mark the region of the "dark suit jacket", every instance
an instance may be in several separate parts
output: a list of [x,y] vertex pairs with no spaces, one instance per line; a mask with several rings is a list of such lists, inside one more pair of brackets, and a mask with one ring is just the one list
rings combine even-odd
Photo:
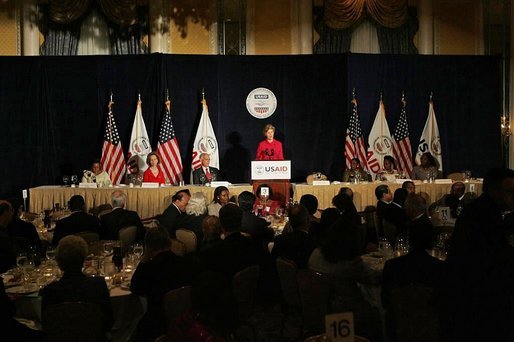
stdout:
[[41,241],[34,225],[31,223],[21,220],[19,217],[15,216],[11,222],[7,227],[7,232],[9,236],[15,245],[16,248],[26,251],[28,251],[28,246],[36,246],[37,251],[41,251]]
[[[193,184],[204,184],[209,182],[205,174],[203,167],[201,167],[193,171]],[[211,174],[212,180],[213,181],[220,181],[223,179],[222,178],[220,170],[214,167],[209,167],[209,170]]]
[[105,280],[101,277],[86,277],[82,272],[73,273],[65,272],[62,278],[58,281],[50,284],[39,291],[42,298],[42,313],[49,305],[58,304],[66,302],[82,302],[98,304],[102,308],[105,331],[109,331],[114,321],[109,292]]
[[225,276],[227,280],[231,281],[234,275],[247,267],[258,264],[259,260],[259,251],[255,243],[250,239],[237,232],[227,235],[225,239],[209,248],[200,250],[200,260],[202,269],[221,273]]
[[158,216],[159,223],[167,229],[170,237],[175,237],[175,232],[178,227],[177,225],[180,217],[186,214],[182,213],[172,202],[165,210],[162,215]]
[[281,257],[294,261],[299,268],[303,269],[307,268],[309,258],[316,246],[316,242],[314,238],[304,231],[294,230],[292,232],[283,234],[276,237],[272,251],[272,255],[274,259]]
[[144,236],[144,227],[142,223],[138,214],[134,211],[127,210],[120,208],[115,208],[109,213],[102,215],[100,219],[101,225],[101,230],[100,235],[102,240],[117,240],[119,231],[122,228],[133,225],[137,227],[137,240],[142,240]]
[[254,239],[259,240],[265,239],[268,235],[268,222],[262,218],[255,216],[252,212],[243,211],[241,226],[241,231],[250,234]]
[[[400,234],[406,231],[406,225],[408,220],[404,209],[400,207],[396,204],[392,202],[390,203],[386,203],[382,201],[377,201],[377,209],[376,214],[380,221],[386,220],[395,225],[397,230],[397,234]],[[383,227],[379,227],[381,231]]]
[[145,296],[147,299],[147,310],[138,327],[138,336],[142,336],[145,340],[150,336],[152,341],[158,336],[166,332],[166,322],[162,308],[164,296],[169,291],[187,285],[192,285],[192,279],[196,269],[195,264],[190,259],[177,256],[172,251],[166,251],[158,254],[150,260],[139,264],[131,279],[131,292],[136,295]]
[[82,211],[76,211],[69,216],[57,221],[52,242],[53,245],[57,245],[58,243],[63,237],[85,231],[90,231],[100,233],[100,224],[98,218],[94,216],[88,214]]

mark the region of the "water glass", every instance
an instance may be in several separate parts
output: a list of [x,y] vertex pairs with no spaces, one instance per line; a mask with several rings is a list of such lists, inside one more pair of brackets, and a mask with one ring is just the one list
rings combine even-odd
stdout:
[[109,256],[112,255],[114,248],[113,243],[111,242],[105,242],[103,248],[104,246],[104,254],[105,256]]
[[55,247],[49,245],[46,249],[46,259],[49,260],[55,260],[56,252],[56,251]]
[[144,250],[143,245],[138,243],[137,243],[133,245],[132,251],[135,256],[138,260],[140,260],[143,254]]
[[62,180],[65,186],[67,186],[69,181],[69,176],[67,175],[63,175],[62,178]]

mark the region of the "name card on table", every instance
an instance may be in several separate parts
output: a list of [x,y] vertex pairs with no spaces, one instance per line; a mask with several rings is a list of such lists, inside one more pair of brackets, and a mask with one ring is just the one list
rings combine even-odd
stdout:
[[330,181],[328,180],[313,180],[312,184],[313,186],[324,185],[330,185]]
[[224,186],[228,188],[230,184],[228,181],[213,181],[210,183],[210,187],[215,187]]
[[331,314],[325,316],[325,334],[328,340],[334,342],[355,342],[354,321],[353,312],[346,312],[344,313]]
[[79,183],[79,188],[97,188],[97,184],[95,183],[81,183],[83,182]]
[[273,180],[275,179],[288,180],[291,178],[291,160],[273,161],[264,160],[262,161],[251,161],[251,180]]
[[452,184],[452,179],[436,179],[434,180],[435,184]]
[[395,182],[396,183],[402,184],[407,181],[413,181],[410,179],[405,179],[401,178],[403,179],[396,179]]
[[159,188],[159,183],[157,182],[143,182],[141,185],[142,188]]

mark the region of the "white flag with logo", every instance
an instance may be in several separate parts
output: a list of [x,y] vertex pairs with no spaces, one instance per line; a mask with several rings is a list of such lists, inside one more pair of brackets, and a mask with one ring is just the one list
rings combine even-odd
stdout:
[[192,165],[191,172],[201,166],[200,155],[207,152],[210,156],[210,166],[217,168],[219,168],[219,160],[218,145],[217,141],[209,116],[209,115],[205,98],[202,102],[203,108],[201,117],[196,135],[193,146],[192,157]]
[[132,130],[128,154],[127,171],[131,174],[140,174],[148,168],[146,161],[147,156],[152,150],[150,142],[142,114],[141,100],[138,100],[136,112]]
[[367,157],[368,169],[371,174],[375,175],[381,171],[383,163],[383,158],[388,155],[393,156],[393,142],[387,122],[383,101],[379,101],[379,108],[377,113],[370,133],[368,139],[368,146]]
[[419,144],[416,154],[416,164],[420,166],[420,158],[423,153],[430,152],[437,162],[438,164],[438,168],[441,172],[443,170],[442,161],[441,147],[440,142],[440,136],[437,122],[433,105],[433,101],[429,101],[429,114],[422,133]]

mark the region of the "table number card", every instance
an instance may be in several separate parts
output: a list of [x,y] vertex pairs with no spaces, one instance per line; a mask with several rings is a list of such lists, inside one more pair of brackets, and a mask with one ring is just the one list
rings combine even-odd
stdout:
[[344,313],[331,314],[325,316],[325,330],[326,336],[329,341],[336,342],[352,342],[355,340],[354,323],[353,312],[346,312]]

